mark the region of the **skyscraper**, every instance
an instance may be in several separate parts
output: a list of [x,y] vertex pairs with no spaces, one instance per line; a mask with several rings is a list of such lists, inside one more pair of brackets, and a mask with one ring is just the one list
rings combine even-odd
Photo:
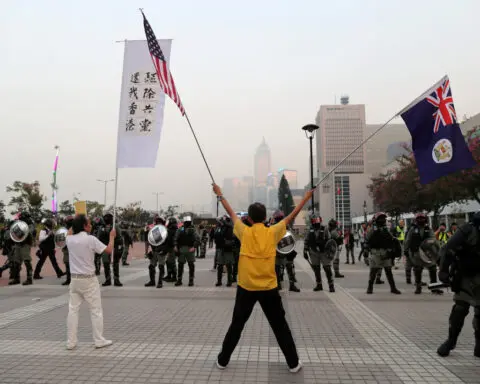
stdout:
[[[365,128],[365,105],[322,105],[316,119],[316,124],[320,127],[316,136],[317,148],[317,157],[318,167],[321,173],[327,172],[336,165],[356,147],[363,141]],[[361,148],[336,170],[337,173],[364,173],[364,149]],[[348,103],[348,99],[341,101]]]
[[254,158],[255,199],[257,201],[266,204],[267,202],[267,182],[268,176],[271,171],[271,161],[270,150],[268,146],[265,141],[263,137],[262,142],[256,151]]
[[[348,96],[342,96],[342,105],[322,105],[317,115],[316,124],[320,127],[316,139],[317,148],[316,153],[317,166],[321,177],[332,169],[363,141],[365,128],[365,105],[349,105]],[[341,165],[336,170],[322,185],[317,191],[317,198],[320,203],[321,214],[326,216],[335,217],[348,227],[350,223],[352,210],[351,205],[351,192],[359,181],[357,175],[361,178],[365,178],[364,169],[365,148],[360,148]]]
[[271,172],[271,160],[270,149],[266,143],[264,136],[262,142],[256,151],[254,159],[254,170],[255,186],[266,186],[268,174]]

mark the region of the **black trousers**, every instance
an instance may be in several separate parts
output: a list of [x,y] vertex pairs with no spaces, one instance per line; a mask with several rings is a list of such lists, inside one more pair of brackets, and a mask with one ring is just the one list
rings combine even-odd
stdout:
[[218,357],[218,361],[220,365],[224,366],[228,365],[232,354],[238,343],[245,325],[249,318],[257,301],[259,302],[264,313],[273,331],[273,332],[290,368],[296,367],[299,363],[299,359],[294,340],[288,324],[285,317],[285,313],[279,292],[276,288],[272,290],[264,291],[249,291],[237,286],[237,290],[233,315],[231,324],[223,342],[222,349]]
[[34,277],[39,277],[43,266],[47,258],[48,257],[57,275],[57,277],[61,277],[63,275],[63,271],[60,268],[57,262],[55,255],[55,249],[51,249],[49,250],[42,250],[38,261],[36,265],[34,273]]

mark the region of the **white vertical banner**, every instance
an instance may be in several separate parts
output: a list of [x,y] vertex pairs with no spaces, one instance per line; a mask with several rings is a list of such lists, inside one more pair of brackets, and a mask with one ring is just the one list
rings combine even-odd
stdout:
[[[125,47],[119,118],[117,149],[117,168],[155,168],[163,121],[165,101],[165,95],[160,88],[155,68],[151,58],[146,40],[126,40]],[[171,47],[171,40],[157,40],[168,64],[169,62]]]

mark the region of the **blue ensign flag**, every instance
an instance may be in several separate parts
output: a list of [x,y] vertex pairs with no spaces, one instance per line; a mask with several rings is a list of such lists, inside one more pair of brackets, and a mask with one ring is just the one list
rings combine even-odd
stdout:
[[418,169],[421,184],[427,184],[445,175],[475,166],[476,164],[461,132],[456,116],[449,78],[446,76],[399,113],[410,132],[412,139],[412,147]]

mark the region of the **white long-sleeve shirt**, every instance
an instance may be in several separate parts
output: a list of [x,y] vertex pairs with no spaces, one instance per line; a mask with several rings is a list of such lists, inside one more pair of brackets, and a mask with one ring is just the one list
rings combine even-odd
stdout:
[[48,231],[44,229],[40,231],[39,236],[39,243],[41,243],[45,240],[47,239],[51,232],[52,231]]

